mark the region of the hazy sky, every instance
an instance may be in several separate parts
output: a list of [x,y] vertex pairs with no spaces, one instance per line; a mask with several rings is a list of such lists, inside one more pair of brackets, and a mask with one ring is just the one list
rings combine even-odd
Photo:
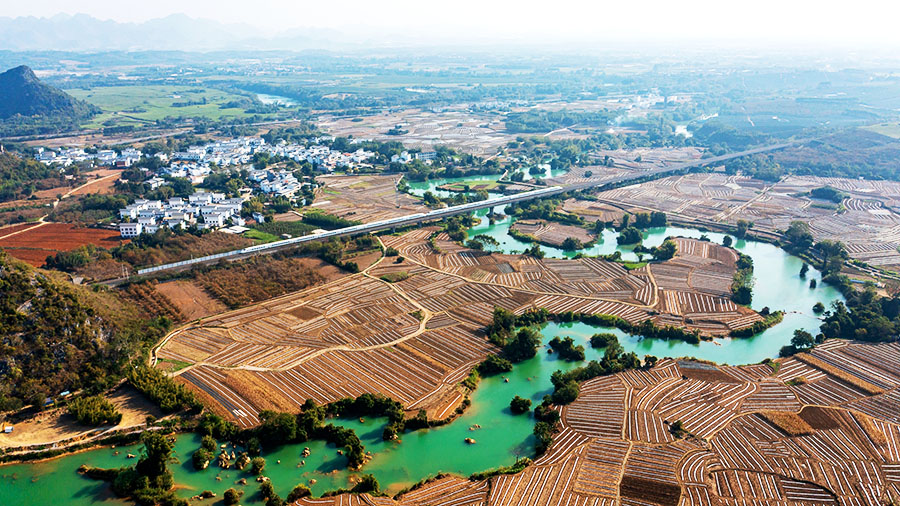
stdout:
[[237,22],[280,30],[311,27],[391,33],[406,32],[417,35],[434,35],[442,38],[542,40],[581,38],[604,39],[727,39],[758,40],[762,43],[797,41],[820,44],[887,44],[900,47],[900,30],[898,26],[900,3],[895,0],[639,0],[635,1],[517,0],[335,0],[327,1],[243,0],[31,0],[24,2],[6,2],[0,13],[5,16],[50,16],[60,13],[85,13],[103,19],[122,21],[141,21],[177,13],[232,23]]

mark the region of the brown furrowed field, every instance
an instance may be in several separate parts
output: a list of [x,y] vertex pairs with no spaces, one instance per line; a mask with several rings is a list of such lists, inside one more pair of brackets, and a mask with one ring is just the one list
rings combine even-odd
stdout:
[[9,232],[5,229],[0,229],[0,248],[4,249],[12,256],[37,267],[43,266],[47,256],[51,256],[60,251],[70,251],[84,245],[91,244],[106,248],[111,248],[123,243],[117,230],[79,227],[74,225],[58,223],[40,223],[29,227],[25,227]]
[[[680,254],[666,264],[680,268],[676,274],[667,274],[666,281],[678,284],[683,301],[675,303],[676,313],[659,313],[666,291],[655,278],[658,273],[647,268],[629,271],[618,264],[597,259],[559,260],[487,253],[464,249],[443,236],[436,241],[443,253],[434,254],[425,240],[434,230],[422,229],[383,238],[385,246],[397,248],[403,257],[387,257],[355,274],[237,310],[205,318],[201,323],[175,331],[158,351],[158,359],[195,364],[181,371],[178,378],[209,398],[221,412],[245,426],[256,424],[256,412],[266,409],[297,411],[308,397],[323,403],[368,392],[380,392],[401,402],[409,410],[425,409],[431,418],[446,418],[466,397],[460,384],[475,365],[497,350],[482,333],[497,306],[519,314],[542,307],[552,312],[575,311],[616,315],[636,324],[649,318],[660,323],[679,323],[714,336],[740,324],[749,325],[759,315],[736,307],[723,296],[717,276],[732,276],[735,257],[733,251],[712,244],[679,239]],[[215,287],[203,285],[210,294],[217,294]]]
[[583,244],[593,241],[595,237],[583,228],[569,225],[563,225],[553,222],[549,222],[541,220],[518,220],[510,227],[521,233],[531,236],[540,243],[558,247],[562,246],[563,242],[570,237],[578,240]]
[[[841,364],[841,378],[822,373],[802,387],[786,384],[799,371],[796,359],[779,359],[779,373],[767,366],[720,367],[683,360],[663,360],[650,370],[633,370],[584,382],[578,400],[562,409],[561,426],[550,449],[522,472],[473,482],[451,477],[437,480],[392,500],[346,495],[314,500],[300,500],[299,505],[339,505],[355,499],[361,504],[428,505],[656,505],[660,506],[777,504],[782,505],[868,505],[895,504],[900,498],[900,344],[876,344],[829,340],[810,354],[821,361]],[[843,397],[804,400],[806,389],[832,381],[846,382],[844,374],[884,386],[885,393],[871,396],[859,391]],[[776,391],[784,393],[761,406],[753,399]],[[685,372],[697,369],[707,371],[706,380],[688,378]],[[686,434],[674,435],[670,429],[673,422],[682,421]],[[778,389],[765,388],[765,384],[780,385]]]
[[[360,272],[298,292],[211,317],[173,332],[155,354],[162,361],[191,364],[175,372],[177,379],[197,392],[214,410],[246,428],[259,424],[258,412],[269,409],[297,412],[308,397],[323,403],[368,392],[383,393],[401,402],[411,413],[424,408],[431,419],[450,417],[468,393],[461,383],[473,367],[496,349],[481,332],[497,306],[520,314],[533,308],[613,314],[638,324],[648,317],[659,324],[675,323],[713,336],[758,320],[757,313],[733,305],[726,296],[737,258],[733,250],[708,242],[677,238],[678,253],[672,260],[629,271],[618,264],[597,259],[555,260],[466,250],[439,233],[433,250],[426,239],[438,229],[425,228],[382,238],[384,245],[398,249],[401,257],[385,257]],[[306,501],[297,504],[519,505],[570,504],[614,505],[877,504],[900,493],[900,345],[829,341],[805,354],[777,360],[777,367],[762,364],[734,367],[684,359],[660,361],[654,368],[628,371],[583,382],[577,401],[560,408],[561,421],[551,448],[523,471],[478,482],[444,477],[396,499],[346,495]]]

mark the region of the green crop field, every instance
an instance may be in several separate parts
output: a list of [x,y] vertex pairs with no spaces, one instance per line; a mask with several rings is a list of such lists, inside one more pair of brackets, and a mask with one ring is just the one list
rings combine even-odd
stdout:
[[[212,120],[219,120],[227,118],[241,118],[249,115],[241,108],[221,108],[225,104],[243,97],[216,89],[196,87],[153,85],[138,85],[136,86],[114,86],[66,90],[70,94],[100,107],[104,112],[92,120],[86,127],[108,126],[111,122],[120,125],[147,123],[166,118],[202,117]],[[188,103],[195,104],[175,106]]]

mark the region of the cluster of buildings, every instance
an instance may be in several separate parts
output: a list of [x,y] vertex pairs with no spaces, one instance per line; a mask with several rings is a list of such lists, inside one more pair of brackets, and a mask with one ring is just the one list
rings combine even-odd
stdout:
[[252,137],[243,137],[224,141],[217,141],[201,146],[191,147],[184,151],[172,153],[171,160],[175,161],[192,162],[207,166],[211,163],[221,167],[246,165],[251,162],[253,154],[266,144],[264,139]]
[[243,198],[227,198],[221,193],[198,192],[189,196],[187,200],[180,198],[171,198],[166,201],[140,199],[118,211],[121,219],[126,220],[119,224],[119,230],[122,238],[132,238],[144,233],[154,233],[161,228],[175,229],[196,226],[201,229],[218,229],[230,224],[241,228],[246,224],[240,215]]
[[316,144],[308,146],[297,144],[292,144],[282,141],[277,144],[261,146],[261,151],[293,160],[297,162],[307,162],[317,167],[322,168],[330,172],[338,168],[355,168],[365,166],[367,161],[374,156],[373,152],[360,148],[353,152],[349,153],[333,150],[326,146]]
[[403,151],[398,155],[396,154],[391,156],[391,163],[395,163],[406,164],[414,160],[421,160],[430,165],[432,161],[436,159],[437,153],[435,152],[421,152],[412,154],[407,151]]
[[38,147],[35,159],[47,165],[56,164],[66,167],[74,163],[83,162],[91,162],[99,166],[106,166],[122,168],[126,168],[130,166],[141,158],[142,154],[139,150],[128,148],[119,153],[113,150],[102,150],[92,153],[87,152],[83,149],[79,148],[68,148],[55,151]]
[[262,193],[273,196],[281,196],[292,197],[304,186],[313,184],[310,182],[300,182],[291,171],[285,170],[273,171],[275,170],[252,170],[249,174],[248,179],[259,184],[259,188]]
[[[274,145],[267,144],[264,139],[256,137],[243,137],[229,140],[212,142],[205,145],[190,147],[183,151],[174,152],[170,156],[160,153],[152,155],[171,164],[159,172],[175,177],[184,177],[198,182],[211,172],[210,165],[221,167],[238,166],[250,164],[255,153],[260,152],[276,155],[299,162],[306,162],[329,171],[339,168],[354,168],[364,165],[375,153],[360,148],[351,153],[345,153],[317,143],[328,138],[317,138],[310,146],[282,141]],[[118,153],[113,150],[102,150],[92,153],[76,148],[55,151],[39,148],[36,159],[48,165],[56,163],[65,166],[78,162],[92,161],[95,165],[126,168],[142,158],[142,152],[132,148],[125,149]]]

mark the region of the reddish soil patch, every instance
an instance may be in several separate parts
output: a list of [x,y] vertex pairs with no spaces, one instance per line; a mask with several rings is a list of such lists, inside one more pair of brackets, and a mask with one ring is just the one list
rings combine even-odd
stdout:
[[93,244],[106,248],[112,248],[122,243],[119,232],[112,230],[78,227],[70,224],[54,223],[49,223],[44,225],[36,226],[15,234],[6,234],[0,240],[0,247],[4,248],[10,255],[38,267],[44,264],[46,257],[61,251],[70,251],[87,244]]
[[0,246],[15,248],[40,248],[61,251],[69,251],[87,244],[93,244],[107,248],[113,247],[122,243],[119,232],[114,230],[78,227],[70,224],[56,223],[49,223],[0,240]]
[[38,223],[22,223],[8,226],[0,227],[0,240],[11,234],[20,232],[21,231],[33,227],[38,226]]
[[679,370],[683,377],[702,381],[713,382],[736,383],[740,383],[739,380],[723,372],[717,368],[711,365],[688,361],[678,361]]
[[294,222],[303,220],[301,216],[293,212],[286,213],[276,214],[273,218],[275,222]]
[[42,267],[46,262],[47,257],[50,256],[55,255],[56,251],[52,250],[38,249],[26,249],[8,248],[2,247],[9,255],[34,267]]

